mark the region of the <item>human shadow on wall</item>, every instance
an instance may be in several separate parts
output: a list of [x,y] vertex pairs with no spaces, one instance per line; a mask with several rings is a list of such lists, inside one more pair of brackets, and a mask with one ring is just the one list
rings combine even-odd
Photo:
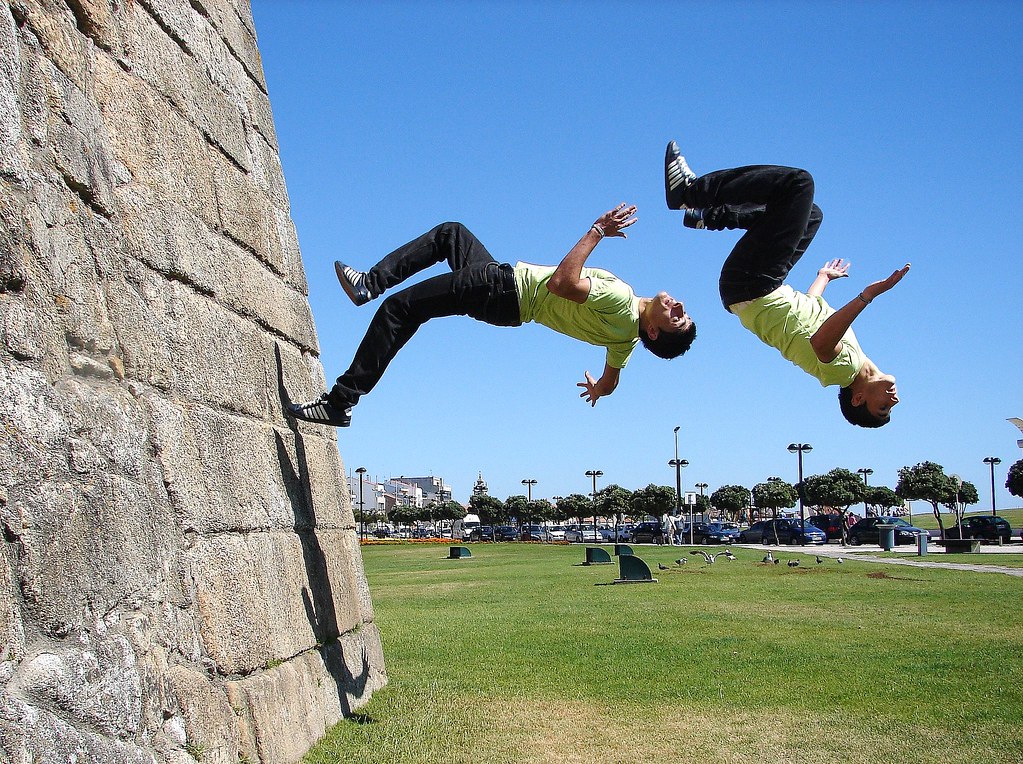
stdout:
[[[308,586],[303,588],[301,594],[306,612],[325,665],[337,686],[342,713],[347,716],[353,711],[348,697],[362,698],[369,681],[370,667],[365,651],[361,651],[361,670],[357,676],[348,667],[339,638],[340,634],[331,580],[326,558],[316,532],[317,526],[304,439],[294,420],[285,417],[295,443],[295,460],[293,461],[280,430],[274,427],[274,434],[283,485],[294,516],[294,529],[302,548]],[[279,395],[283,411],[291,400],[284,383],[283,366],[279,344],[275,343]]]

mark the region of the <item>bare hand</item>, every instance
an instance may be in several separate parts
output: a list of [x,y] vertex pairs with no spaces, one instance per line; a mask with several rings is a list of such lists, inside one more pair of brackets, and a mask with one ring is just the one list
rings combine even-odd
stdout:
[[862,294],[870,300],[888,291],[901,281],[904,276],[909,272],[911,265],[907,263],[906,265],[896,271],[886,279],[872,283],[862,290]]
[[594,223],[604,231],[605,236],[628,238],[622,229],[626,228],[634,224],[637,219],[636,215],[637,209],[635,205],[630,206],[623,202],[615,208],[605,213]]
[[851,263],[845,262],[841,259],[835,259],[824,264],[818,271],[818,275],[825,276],[830,280],[834,280],[839,278],[848,277],[848,271]]
[[577,383],[577,386],[585,389],[580,394],[580,398],[585,398],[590,404],[592,408],[603,393],[598,390],[597,382],[588,371],[584,372],[585,381],[581,383]]

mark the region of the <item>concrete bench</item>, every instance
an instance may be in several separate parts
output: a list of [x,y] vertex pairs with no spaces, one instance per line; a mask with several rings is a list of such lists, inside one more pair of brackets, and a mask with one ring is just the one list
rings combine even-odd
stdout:
[[942,541],[946,553],[980,553],[981,541],[978,539],[961,539],[947,538]]

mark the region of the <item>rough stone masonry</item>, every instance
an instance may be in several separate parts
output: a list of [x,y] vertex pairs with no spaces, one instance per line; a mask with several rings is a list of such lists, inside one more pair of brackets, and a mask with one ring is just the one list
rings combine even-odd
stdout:
[[271,763],[296,761],[329,727],[386,683],[382,653],[361,559],[348,489],[333,430],[291,423],[282,415],[282,399],[308,400],[324,388],[323,373],[248,0],[0,0],[0,526],[0,762],[78,762]]

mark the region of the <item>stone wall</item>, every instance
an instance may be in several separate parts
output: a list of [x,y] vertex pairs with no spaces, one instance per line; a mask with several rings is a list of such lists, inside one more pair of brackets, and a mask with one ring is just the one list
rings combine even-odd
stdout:
[[290,423],[282,414],[282,399],[308,399],[323,391],[323,374],[250,11],[246,0],[0,0],[0,523],[4,532],[0,569],[0,762],[294,762],[339,718],[365,702],[387,679],[334,430]]

